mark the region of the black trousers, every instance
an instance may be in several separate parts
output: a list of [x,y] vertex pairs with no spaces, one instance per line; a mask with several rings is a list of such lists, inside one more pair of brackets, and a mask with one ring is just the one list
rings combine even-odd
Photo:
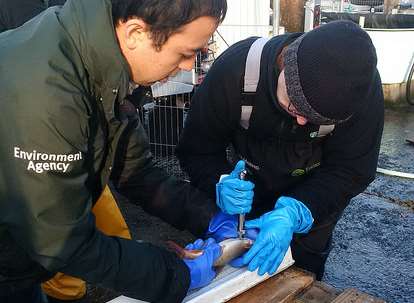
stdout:
[[322,279],[325,269],[325,264],[331,250],[332,238],[333,231],[339,218],[333,216],[333,218],[320,223],[315,224],[307,234],[295,234],[291,243],[292,255],[295,261],[295,265],[301,268],[314,273],[316,275],[316,279],[320,281]]

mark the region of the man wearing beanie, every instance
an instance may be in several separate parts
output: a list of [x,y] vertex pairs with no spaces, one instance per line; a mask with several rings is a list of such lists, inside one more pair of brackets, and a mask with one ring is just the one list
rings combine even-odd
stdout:
[[[247,265],[250,270],[259,270],[259,274],[275,272],[290,244],[297,265],[316,274],[317,279],[321,279],[329,252],[334,227],[352,198],[362,192],[374,180],[384,120],[382,85],[376,66],[377,61],[375,49],[368,35],[356,24],[346,21],[338,21],[323,25],[307,33],[296,33],[277,36],[267,41],[262,38],[249,38],[232,46],[218,58],[194,96],[177,151],[181,166],[189,175],[193,184],[215,199],[221,210],[210,222],[211,235],[217,238],[237,235],[237,214],[245,213],[248,219],[245,224],[249,236],[256,239],[255,245],[241,258],[232,263],[236,266]],[[231,226],[232,231],[225,235],[215,232],[214,226]],[[232,174],[220,179],[221,175],[229,174],[236,160],[240,160]],[[240,180],[239,175],[246,168],[248,180]],[[228,156],[229,145],[233,151],[233,157]],[[254,199],[248,192],[254,186]]]

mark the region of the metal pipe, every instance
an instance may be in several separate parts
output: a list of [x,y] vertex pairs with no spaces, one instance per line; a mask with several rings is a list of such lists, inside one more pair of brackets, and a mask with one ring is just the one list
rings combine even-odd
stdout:
[[377,167],[377,172],[385,175],[392,176],[401,177],[403,178],[414,179],[414,174],[410,173],[395,171],[387,169],[382,169],[384,168]]
[[279,31],[280,15],[280,0],[273,0],[273,36],[279,35]]
[[411,92],[413,80],[414,70],[414,60],[413,60],[406,84],[406,99],[409,105],[414,105],[414,100],[411,96]]
[[[245,234],[245,230],[244,226],[245,222],[245,214],[239,214],[238,221],[238,231],[239,239],[243,239]],[[245,179],[247,175],[247,170],[243,170],[240,174],[239,176],[240,180],[245,180]]]
[[341,0],[340,3],[339,12],[343,12],[344,10],[344,0]]

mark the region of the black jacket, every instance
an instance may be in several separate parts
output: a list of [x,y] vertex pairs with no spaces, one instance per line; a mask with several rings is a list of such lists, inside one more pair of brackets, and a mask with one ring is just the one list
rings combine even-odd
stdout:
[[187,183],[169,176],[153,164],[147,137],[133,109],[130,113],[124,102],[129,86],[129,67],[120,51],[112,23],[110,0],[75,0],[67,2],[63,7],[52,7],[18,28],[0,34],[0,137],[2,141],[0,150],[0,293],[9,292],[46,279],[58,271],[112,288],[126,295],[152,302],[178,302],[185,296],[189,283],[189,274],[187,266],[173,254],[154,245],[103,235],[95,226],[95,220],[91,209],[111,177],[116,189],[150,213],[181,229],[186,228],[197,236],[204,233],[211,218],[217,210],[215,204]]
[[[230,165],[227,159],[226,148],[231,144],[235,150],[237,159],[246,159],[250,173],[249,177],[256,185],[252,217],[272,208],[279,195],[289,195],[305,203],[311,211],[317,223],[332,215],[336,217],[341,214],[351,198],[364,190],[375,176],[377,162],[383,126],[383,98],[380,78],[378,73],[373,87],[367,100],[360,100],[366,103],[359,112],[346,122],[337,126],[331,134],[323,138],[312,138],[312,134],[318,127],[314,125],[299,126],[279,105],[276,96],[277,79],[280,72],[274,63],[283,46],[288,45],[301,34],[287,34],[272,38],[263,49],[260,78],[256,94],[248,95],[242,93],[246,57],[249,49],[255,38],[249,38],[234,45],[224,52],[215,62],[201,85],[193,97],[191,106],[177,150],[178,157],[183,168],[189,175],[193,184],[213,197],[215,196],[215,185],[220,175],[231,171],[234,163]],[[248,131],[240,127],[241,103],[254,105]]]

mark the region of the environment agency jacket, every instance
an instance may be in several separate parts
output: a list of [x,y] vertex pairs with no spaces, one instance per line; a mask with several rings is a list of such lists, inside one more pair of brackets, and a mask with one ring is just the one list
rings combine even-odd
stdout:
[[[261,55],[260,76],[256,93],[244,93],[243,88],[246,60],[250,47],[257,37],[249,38],[235,44],[225,51],[214,63],[203,82],[194,95],[177,151],[182,168],[189,174],[192,183],[213,197],[215,196],[215,185],[220,175],[230,172],[233,167],[228,160],[227,146],[231,146],[234,151],[234,162],[239,159],[245,159],[249,171],[248,178],[255,183],[253,208],[249,216],[254,217],[273,209],[277,198],[282,195],[287,195],[302,201],[311,211],[316,223],[338,218],[352,197],[363,191],[375,176],[384,120],[383,97],[381,83],[378,71],[367,100],[358,100],[362,108],[345,122],[335,126],[334,130],[322,138],[317,136],[319,126],[308,124],[300,127],[294,119],[280,107],[276,95],[277,82],[280,72],[276,63],[277,58],[283,48],[299,37],[301,32],[274,37],[265,44]],[[246,104],[253,107],[247,130],[241,126],[241,107]]]
[[129,86],[129,68],[118,46],[112,23],[110,0],[77,0],[67,2],[63,8],[50,8],[19,28],[0,34],[0,160],[0,293],[16,291],[32,284],[49,278],[57,271],[84,279],[90,283],[98,283],[129,296],[152,302],[178,302],[185,296],[189,283],[189,273],[185,264],[171,253],[150,244],[106,236],[95,228],[95,220],[91,210],[110,178],[118,191],[150,213],[181,229],[186,228],[196,235],[203,234],[217,209],[214,203],[186,183],[168,176],[153,165],[147,138],[134,110],[130,111],[124,102]]

